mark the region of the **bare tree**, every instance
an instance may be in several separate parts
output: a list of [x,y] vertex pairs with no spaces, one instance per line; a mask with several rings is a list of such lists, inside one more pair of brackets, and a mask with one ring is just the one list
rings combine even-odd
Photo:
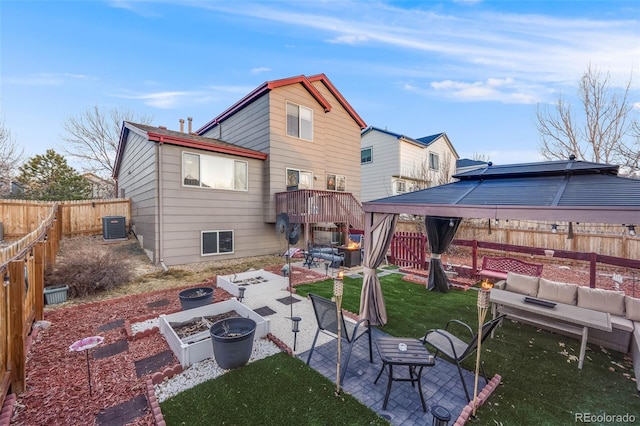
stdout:
[[0,197],[9,194],[11,190],[11,182],[16,173],[18,165],[22,162],[23,154],[23,150],[17,144],[10,131],[5,125],[4,120],[0,124]]
[[553,109],[537,107],[537,128],[541,136],[540,153],[548,160],[567,159],[574,154],[578,160],[582,160],[630,166],[626,153],[632,148],[630,144],[631,117],[632,105],[629,101],[629,92],[631,85],[631,77],[622,90],[615,90],[612,86],[609,73],[604,73],[590,65],[581,77],[578,94],[581,105],[579,113],[562,96],[558,99]]
[[116,153],[123,121],[133,121],[143,124],[150,124],[153,117],[143,116],[137,117],[132,111],[113,108],[106,111],[102,110],[97,106],[86,110],[79,116],[69,118],[62,124],[67,134],[61,138],[68,144],[60,149],[70,157],[86,162],[85,170],[103,177],[111,177],[113,172]]

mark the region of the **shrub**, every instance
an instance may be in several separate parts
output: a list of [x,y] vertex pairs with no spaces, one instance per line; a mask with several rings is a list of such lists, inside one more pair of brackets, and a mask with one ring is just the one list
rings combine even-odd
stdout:
[[115,255],[104,248],[101,244],[96,242],[77,241],[64,249],[64,255],[58,257],[58,262],[56,266],[45,271],[45,286],[69,285],[68,297],[82,297],[103,291],[108,291],[128,282],[132,276],[127,259],[123,256]]

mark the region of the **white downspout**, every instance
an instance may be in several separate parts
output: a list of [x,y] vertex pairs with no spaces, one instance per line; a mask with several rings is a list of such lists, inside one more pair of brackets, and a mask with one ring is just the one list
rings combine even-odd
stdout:
[[159,258],[160,264],[165,272],[169,270],[167,266],[165,265],[163,257],[164,251],[164,228],[163,205],[163,170],[162,163],[163,165],[162,150],[163,139],[161,136],[157,148],[158,156],[158,210],[159,232]]

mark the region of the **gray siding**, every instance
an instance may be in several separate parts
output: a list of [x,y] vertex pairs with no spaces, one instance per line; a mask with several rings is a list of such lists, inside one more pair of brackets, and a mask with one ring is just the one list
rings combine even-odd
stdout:
[[214,138],[240,146],[262,152],[269,153],[269,113],[268,94],[265,94],[243,109],[221,123],[217,125],[201,136]]
[[400,174],[400,143],[397,138],[387,134],[373,130],[366,133],[361,139],[361,148],[372,147],[372,163],[361,164],[362,182],[361,198],[363,202],[387,197],[393,195],[392,180],[392,176]]
[[160,260],[157,258],[158,242],[157,202],[156,198],[157,192],[156,180],[157,176],[156,151],[156,144],[144,137],[132,131],[129,131],[124,150],[118,178],[118,185],[119,191],[124,190],[124,196],[131,199],[131,222],[132,228],[142,244],[143,249],[155,264]]
[[[293,84],[272,90],[203,135],[216,138],[241,146],[268,153],[269,157],[264,164],[263,187],[263,222],[275,223],[275,193],[286,191],[286,168],[310,171],[314,174],[313,189],[325,190],[325,175],[331,173],[346,176],[347,184],[346,190],[359,200],[360,194],[360,130],[359,126],[322,83],[316,81],[315,86],[331,104],[332,109],[328,114],[301,84]],[[313,142],[286,136],[286,105],[287,101],[313,109]]]
[[[167,265],[171,265],[282,253],[286,250],[286,244],[283,237],[277,238],[273,224],[264,223],[263,183],[264,161],[255,159],[248,159],[172,146],[165,144],[162,148],[162,208],[164,243],[163,259]],[[248,191],[235,191],[185,187],[181,181],[181,158],[184,151],[207,155],[216,155],[248,162]],[[229,254],[201,256],[201,231],[234,230],[234,253]]]

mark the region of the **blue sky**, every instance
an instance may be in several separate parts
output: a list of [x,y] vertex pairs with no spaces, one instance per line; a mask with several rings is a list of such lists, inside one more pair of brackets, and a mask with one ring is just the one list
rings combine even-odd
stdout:
[[62,146],[63,122],[93,106],[123,108],[154,118],[153,124],[178,129],[180,118],[193,117],[196,130],[266,80],[325,73],[367,124],[417,138],[445,131],[462,158],[481,154],[500,164],[539,160],[539,136],[535,127],[536,106],[555,102],[560,95],[575,103],[578,79],[590,64],[610,73],[613,85],[624,85],[634,72],[631,100],[640,107],[640,1],[336,1],[123,1],[0,1],[1,31],[0,116],[29,157]]

